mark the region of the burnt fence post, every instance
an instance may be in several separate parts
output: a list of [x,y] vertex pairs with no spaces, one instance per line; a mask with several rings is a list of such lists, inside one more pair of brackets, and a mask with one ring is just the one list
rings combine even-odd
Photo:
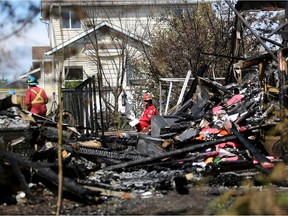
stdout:
[[97,92],[95,81],[95,76],[88,78],[74,89],[62,89],[63,97],[63,106],[64,110],[70,112],[74,116],[77,125],[81,133],[89,134],[91,136],[98,136],[99,129],[104,130],[103,125],[101,125],[103,121],[102,116],[104,115],[98,115],[99,110],[97,110],[97,100],[100,104],[102,99],[99,99],[99,92]]

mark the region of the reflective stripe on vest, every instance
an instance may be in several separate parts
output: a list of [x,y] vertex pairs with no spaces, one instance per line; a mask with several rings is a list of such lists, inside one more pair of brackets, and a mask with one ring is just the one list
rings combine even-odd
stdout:
[[44,103],[44,100],[42,96],[41,97],[42,90],[41,88],[39,92],[35,91],[37,90],[31,89],[32,92],[35,93],[36,96],[32,102],[31,100],[31,104],[39,104]]

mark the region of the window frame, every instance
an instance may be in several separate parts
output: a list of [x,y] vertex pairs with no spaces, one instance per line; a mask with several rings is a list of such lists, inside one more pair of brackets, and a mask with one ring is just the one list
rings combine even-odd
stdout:
[[141,72],[140,68],[139,68],[132,63],[133,62],[128,61],[126,65],[126,80],[127,86],[131,86],[140,85],[144,83],[146,79],[145,80],[145,76],[141,78],[135,79],[139,76],[136,74],[142,74],[142,75],[145,73],[141,73]]
[[[73,82],[83,82],[84,77],[84,73],[83,66],[65,66],[64,69],[64,85],[66,85],[66,83]],[[82,73],[78,78],[77,75],[75,79],[71,78],[73,79],[69,78],[68,80],[67,73],[70,73],[71,69],[73,72],[73,70],[77,71],[78,70],[82,72]]]
[[81,27],[81,22],[79,18],[78,19],[74,11],[69,10],[65,10],[63,11],[62,12],[62,28],[65,29],[80,29]]

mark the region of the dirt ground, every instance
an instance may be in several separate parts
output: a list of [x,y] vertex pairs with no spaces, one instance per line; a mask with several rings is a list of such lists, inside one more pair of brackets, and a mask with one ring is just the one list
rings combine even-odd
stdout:
[[[175,190],[158,193],[148,198],[139,198],[127,199],[115,197],[104,197],[96,204],[83,204],[67,197],[63,199],[61,215],[198,215],[241,214],[241,212],[236,213],[226,212],[238,198],[246,200],[240,206],[242,210],[242,214],[251,214],[255,215],[268,214],[272,215],[279,214],[288,214],[287,209],[280,209],[275,204],[275,200],[271,194],[271,190],[267,190],[262,187],[254,187],[248,191],[242,188],[213,187],[189,185],[189,193],[185,194],[180,194]],[[43,187],[38,186],[33,189],[33,193],[38,199],[38,203],[34,204],[23,203],[11,204],[10,205],[4,204],[0,204],[0,215],[56,215],[56,210],[57,196]],[[255,209],[255,202],[257,203],[259,209]],[[282,192],[287,191],[282,188]],[[248,203],[254,203],[253,205]],[[259,195],[258,193],[264,194]],[[239,199],[238,206],[239,207]]]
[[[92,205],[87,205],[65,198],[62,204],[62,214],[65,215],[157,215],[161,214],[166,215],[193,214],[193,215],[206,214],[213,214],[213,212],[209,212],[207,205],[212,200],[218,197],[220,193],[209,192],[208,188],[189,188],[189,194],[181,195],[175,191],[170,191],[165,194],[159,194],[149,198],[140,198],[126,199],[113,197],[109,197],[103,200],[101,203]],[[36,204],[21,203],[9,205],[2,204],[0,207],[0,215],[48,215],[55,214],[57,200],[56,196],[44,189],[40,192],[43,194],[43,200]]]

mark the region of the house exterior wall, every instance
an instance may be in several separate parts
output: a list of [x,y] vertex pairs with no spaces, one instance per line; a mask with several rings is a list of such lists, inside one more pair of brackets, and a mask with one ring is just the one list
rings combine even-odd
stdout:
[[71,38],[74,37],[82,32],[83,32],[83,28],[73,29],[65,29],[61,28],[60,21],[60,20],[57,16],[57,18],[52,17],[50,18],[49,33],[51,47],[54,47],[62,43]]
[[[128,1],[84,1],[80,4],[76,3],[76,7],[70,5],[74,2],[69,0],[69,4],[65,4],[65,0],[61,7],[61,11],[70,10],[73,8],[73,10],[79,12],[81,19],[81,24],[80,28],[62,28],[61,20],[59,16],[60,7],[58,3],[49,4],[50,16],[47,17],[49,22],[49,35],[51,48],[57,47],[70,39],[75,37],[89,28],[91,23],[97,24],[104,21],[121,28],[123,31],[134,34],[139,36],[139,39],[148,39],[148,30],[151,32],[159,17],[169,8],[176,9],[181,6],[179,0],[172,4],[171,1],[159,1],[160,2],[167,2],[159,5],[156,1],[138,1],[140,0]],[[78,50],[77,52],[70,56],[66,55],[62,66],[61,58],[62,52],[57,53],[57,58],[53,58],[53,67],[50,74],[45,75],[45,88],[48,89],[49,95],[57,91],[57,76],[61,70],[64,71],[65,67],[71,67],[82,66],[85,72],[83,75],[83,81],[89,76],[97,75],[98,67],[92,59],[93,55],[89,54],[83,45],[83,49]],[[119,78],[117,67],[121,69],[121,57],[119,54],[120,49],[111,48],[99,51],[105,77],[109,80],[110,85],[116,85]],[[108,45],[113,45],[111,38],[103,36],[101,43]],[[141,53],[129,45],[129,49],[133,51],[133,58],[140,58]],[[194,4],[198,1],[193,1],[185,0],[182,6],[183,7]],[[124,89],[128,92],[130,87],[126,83],[127,78],[125,75],[124,80]],[[42,3],[49,2],[53,1],[43,0]],[[125,107],[119,107],[122,111],[126,109]],[[48,84],[51,80],[53,83]],[[101,5],[101,2],[106,3]]]
[[[52,48],[75,36],[83,31],[88,28],[91,23],[97,24],[103,21],[107,21],[112,24],[113,24],[141,36],[142,34],[144,37],[147,32],[147,27],[151,30],[156,22],[156,19],[162,15],[168,10],[175,10],[180,7],[189,7],[190,3],[184,3],[189,1],[174,1],[177,3],[171,4],[164,4],[160,5],[156,4],[142,5],[137,4],[136,5],[137,1],[129,1],[133,3],[123,5],[119,4],[113,4],[109,6],[101,6],[98,1],[94,3],[86,3],[84,0],[82,4],[70,7],[68,6],[61,6],[61,11],[70,10],[77,11],[74,13],[80,14],[81,20],[81,28],[65,28],[61,27],[61,20],[59,17],[59,7],[55,4],[53,7],[52,14],[49,18],[49,30],[49,34]],[[192,2],[195,4],[196,0]],[[117,1],[110,1],[113,2],[119,2]],[[173,2],[171,1],[165,1],[168,2]],[[179,4],[182,2],[183,5]]]

